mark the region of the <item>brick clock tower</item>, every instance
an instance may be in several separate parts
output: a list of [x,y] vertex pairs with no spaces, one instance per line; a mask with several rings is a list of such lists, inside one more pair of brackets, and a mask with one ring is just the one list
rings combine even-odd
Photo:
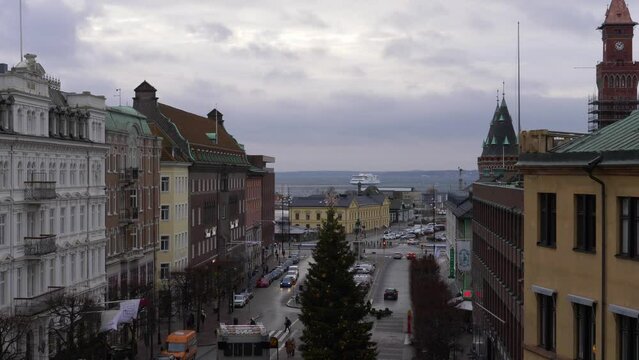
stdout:
[[632,20],[627,6],[624,0],[612,0],[603,23],[598,29],[602,31],[603,51],[603,59],[596,67],[596,76],[598,91],[598,96],[589,98],[589,131],[594,131],[602,128],[620,119],[627,117],[632,111],[637,109],[639,104],[637,97],[637,84],[639,76],[639,64],[633,61],[632,43],[634,32],[634,26],[638,24]]

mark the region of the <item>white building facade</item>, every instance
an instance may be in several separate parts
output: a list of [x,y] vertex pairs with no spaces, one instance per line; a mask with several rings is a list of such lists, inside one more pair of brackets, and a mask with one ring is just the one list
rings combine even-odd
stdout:
[[46,359],[55,352],[55,347],[48,335],[55,323],[47,311],[46,300],[64,292],[89,295],[99,302],[103,301],[106,287],[105,266],[105,156],[108,148],[105,144],[105,98],[88,93],[76,94],[64,93],[59,90],[59,81],[48,77],[41,65],[36,62],[35,55],[27,54],[21,62],[10,70],[0,64],[0,311],[11,314],[31,317],[30,328],[24,343],[27,359]]

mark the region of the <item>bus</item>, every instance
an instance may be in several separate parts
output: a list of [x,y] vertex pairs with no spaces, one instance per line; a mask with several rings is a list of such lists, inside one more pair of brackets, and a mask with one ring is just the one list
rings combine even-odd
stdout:
[[254,360],[263,359],[265,360],[270,359],[270,351],[271,345],[269,341],[268,332],[263,324],[249,325],[233,325],[221,324],[217,330],[218,346],[217,359],[250,359]]

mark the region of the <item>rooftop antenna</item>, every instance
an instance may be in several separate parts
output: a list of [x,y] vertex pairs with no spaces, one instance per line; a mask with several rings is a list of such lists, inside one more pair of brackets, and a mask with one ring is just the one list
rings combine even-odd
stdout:
[[505,97],[505,81],[502,81],[502,99],[506,98]]
[[216,136],[215,137],[216,141],[216,145],[218,145],[219,141],[218,124],[218,116],[217,103],[215,105],[215,132]]
[[116,88],[115,91],[116,91],[116,95],[114,95],[114,97],[118,97],[119,99],[119,106],[123,106],[121,104],[122,97],[121,99],[121,88]]
[[19,0],[19,22],[20,46],[20,58],[19,62],[22,61],[23,57],[23,34],[22,15],[22,0]]

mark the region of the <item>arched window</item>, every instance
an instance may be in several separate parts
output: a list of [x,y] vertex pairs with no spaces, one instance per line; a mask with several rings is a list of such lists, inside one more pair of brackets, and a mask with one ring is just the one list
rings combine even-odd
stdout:
[[614,77],[611,75],[608,79],[608,86],[609,88],[613,88],[614,86]]
[[626,86],[626,79],[625,75],[622,75],[621,78],[621,88],[625,88]]
[[608,83],[608,77],[609,76],[605,75],[604,74],[603,83],[604,88],[605,86],[609,86]]
[[620,87],[620,79],[619,75],[616,75],[615,80],[615,87],[618,88]]
[[60,165],[59,177],[59,181],[60,185],[65,185],[66,183],[66,172],[67,170],[66,163],[62,162]]
[[47,132],[45,131],[46,127],[45,118],[44,112],[40,112],[40,124],[39,135],[46,135]]

